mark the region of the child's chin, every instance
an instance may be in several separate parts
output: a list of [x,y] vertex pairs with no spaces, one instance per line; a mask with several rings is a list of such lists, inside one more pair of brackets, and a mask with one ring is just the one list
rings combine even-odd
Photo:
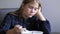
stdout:
[[29,16],[30,19],[32,16]]

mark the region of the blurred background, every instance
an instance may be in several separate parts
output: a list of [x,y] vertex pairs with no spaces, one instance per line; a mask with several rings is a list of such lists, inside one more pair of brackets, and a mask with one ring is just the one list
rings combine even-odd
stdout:
[[[51,29],[52,31],[50,32],[54,32],[56,34],[60,34],[60,3],[59,5],[60,1],[60,0],[41,0],[42,8],[42,12],[45,17],[49,20],[51,25]],[[5,16],[8,12],[11,12],[16,10],[20,7],[22,0],[0,0],[0,23],[1,23]]]

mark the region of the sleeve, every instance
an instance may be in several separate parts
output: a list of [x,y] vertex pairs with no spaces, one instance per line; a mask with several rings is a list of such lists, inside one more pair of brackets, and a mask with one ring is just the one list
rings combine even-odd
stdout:
[[48,20],[46,18],[46,21],[42,21],[38,19],[35,21],[38,23],[37,27],[39,31],[43,31],[43,34],[50,34],[51,30],[50,24]]
[[9,29],[11,25],[11,16],[8,14],[7,14],[4,19],[3,21],[0,25],[0,34],[6,34],[6,31],[9,30]]

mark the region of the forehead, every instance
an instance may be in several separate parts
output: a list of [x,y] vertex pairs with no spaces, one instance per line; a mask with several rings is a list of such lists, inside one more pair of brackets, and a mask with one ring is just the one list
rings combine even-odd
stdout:
[[38,3],[34,2],[29,2],[31,3],[27,3],[26,6],[30,6],[38,8]]

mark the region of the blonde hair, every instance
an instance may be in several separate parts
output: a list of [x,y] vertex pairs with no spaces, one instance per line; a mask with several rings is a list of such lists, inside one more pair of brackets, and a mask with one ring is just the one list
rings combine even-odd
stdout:
[[[23,0],[23,2],[21,2],[25,5],[31,2],[35,2],[39,4],[38,8],[39,7],[41,7],[41,5],[40,0]],[[22,12],[22,5],[21,5],[19,9],[14,12],[14,14],[18,15],[19,16]]]

